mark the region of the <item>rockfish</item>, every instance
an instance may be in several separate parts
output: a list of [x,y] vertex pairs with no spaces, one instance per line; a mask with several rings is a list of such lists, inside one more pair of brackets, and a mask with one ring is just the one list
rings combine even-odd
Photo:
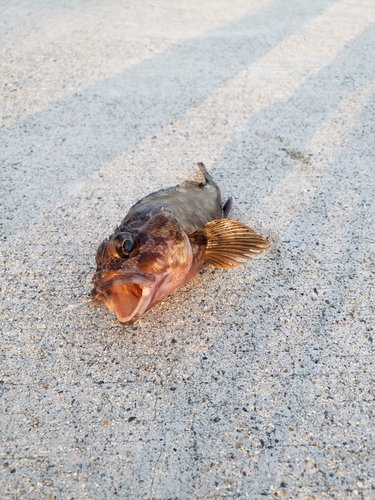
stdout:
[[220,190],[201,162],[197,164],[204,176],[204,182],[186,181],[179,185],[152,193],[139,201],[131,207],[129,212],[111,236],[103,241],[97,250],[96,259],[97,269],[93,278],[94,287],[91,292],[94,306],[102,303],[117,316],[118,321],[126,326],[132,324],[143,314],[166,297],[175,292],[208,264],[216,268],[233,268],[245,263],[237,259],[250,259],[268,248],[270,243],[244,224],[227,217],[232,205],[232,197],[222,206]]

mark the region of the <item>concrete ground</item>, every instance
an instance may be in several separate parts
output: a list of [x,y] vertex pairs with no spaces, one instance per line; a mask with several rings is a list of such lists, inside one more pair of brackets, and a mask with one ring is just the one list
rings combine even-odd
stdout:
[[[1,427],[1,499],[83,499],[285,498],[318,499],[375,498],[374,345],[375,193],[375,3],[371,0],[141,0],[0,1],[0,60],[3,101],[0,135],[1,161]],[[160,188],[174,185],[196,174],[195,161],[204,161],[226,196],[235,197],[233,215],[273,241],[270,252],[234,271],[207,269],[172,297],[154,308],[131,327],[123,328],[109,312],[89,305],[95,250],[136,200]]]

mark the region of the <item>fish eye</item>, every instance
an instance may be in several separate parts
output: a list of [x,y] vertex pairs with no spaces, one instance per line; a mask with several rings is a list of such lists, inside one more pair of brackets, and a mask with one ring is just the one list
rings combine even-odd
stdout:
[[125,232],[117,234],[113,241],[114,249],[118,256],[122,259],[126,259],[129,257],[134,255],[136,250],[138,246],[137,241],[130,233]]
[[125,239],[122,244],[122,250],[125,255],[129,255],[130,254],[134,251],[135,247],[135,243],[134,243],[133,239],[127,238],[129,239]]

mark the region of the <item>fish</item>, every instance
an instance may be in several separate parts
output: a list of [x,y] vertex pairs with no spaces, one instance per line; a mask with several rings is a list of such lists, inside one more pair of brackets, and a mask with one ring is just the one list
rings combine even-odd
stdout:
[[162,300],[175,292],[208,265],[215,268],[230,269],[235,268],[269,248],[271,243],[243,223],[228,217],[233,201],[232,196],[223,205],[219,188],[205,167],[203,163],[196,163],[205,181],[199,182],[188,180],[176,186],[154,192],[143,198],[133,205],[126,216],[112,234],[101,243],[96,252],[96,269],[92,281],[94,286],[91,292],[93,306],[104,304],[108,310],[114,313],[121,324],[130,325]]

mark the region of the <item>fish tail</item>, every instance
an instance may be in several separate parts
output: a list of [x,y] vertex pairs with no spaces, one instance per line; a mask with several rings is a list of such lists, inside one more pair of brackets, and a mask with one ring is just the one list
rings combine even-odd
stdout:
[[201,162],[197,162],[196,164],[203,174],[205,178],[205,184],[208,184],[212,186],[216,187],[216,183],[214,182],[212,177],[210,175],[206,169],[205,165]]

